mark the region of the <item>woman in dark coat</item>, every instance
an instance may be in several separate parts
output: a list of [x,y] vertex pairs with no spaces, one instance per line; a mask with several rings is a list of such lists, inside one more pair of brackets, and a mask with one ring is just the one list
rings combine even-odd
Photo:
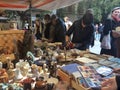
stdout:
[[102,49],[101,50],[101,54],[106,54],[111,55],[116,57],[117,55],[117,48],[116,41],[119,36],[120,38],[120,34],[116,31],[116,28],[120,26],[120,22],[119,24],[120,20],[120,7],[117,7],[113,9],[111,13],[108,17],[106,21],[105,22],[103,32],[103,36],[106,35],[108,35],[110,31],[111,43],[110,41],[111,45],[111,49],[108,49],[101,47]]

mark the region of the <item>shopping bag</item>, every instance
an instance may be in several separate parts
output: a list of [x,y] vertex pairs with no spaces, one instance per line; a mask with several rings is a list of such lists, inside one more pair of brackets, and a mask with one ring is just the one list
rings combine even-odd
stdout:
[[111,49],[111,42],[110,31],[108,35],[104,35],[101,43],[101,48],[106,49]]

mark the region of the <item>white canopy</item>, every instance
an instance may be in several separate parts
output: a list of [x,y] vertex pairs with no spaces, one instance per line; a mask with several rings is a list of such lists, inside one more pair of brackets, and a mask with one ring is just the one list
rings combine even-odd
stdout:
[[31,7],[38,9],[47,10],[53,10],[65,7],[79,2],[83,0],[0,0],[0,9],[16,10],[23,11],[24,11],[30,8],[30,3],[31,5]]

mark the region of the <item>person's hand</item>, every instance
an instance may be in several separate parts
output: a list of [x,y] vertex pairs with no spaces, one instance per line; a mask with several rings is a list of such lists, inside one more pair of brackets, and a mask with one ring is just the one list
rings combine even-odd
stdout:
[[101,85],[101,90],[117,90],[117,86],[116,79],[115,77],[110,77],[112,78],[106,79],[104,80]]
[[113,72],[119,74],[120,74],[120,68],[116,68],[118,69],[114,69]]
[[89,49],[85,49],[87,50],[85,51],[89,53],[91,51]]
[[74,48],[75,44],[74,44],[70,41],[68,42],[66,42],[66,48]]
[[120,37],[120,31],[118,31],[112,30],[112,34],[114,38],[116,38]]

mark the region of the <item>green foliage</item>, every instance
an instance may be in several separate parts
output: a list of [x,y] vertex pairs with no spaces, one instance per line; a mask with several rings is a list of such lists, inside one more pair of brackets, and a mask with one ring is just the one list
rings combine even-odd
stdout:
[[[89,3],[90,4],[89,6],[92,6],[87,8],[92,8],[94,10],[94,16],[95,16],[95,19],[96,21],[103,22],[106,19],[109,13],[111,12],[111,11],[114,7],[119,6],[120,3],[120,0],[90,0],[90,1],[89,0],[87,0]],[[91,1],[91,2],[90,1]]]
[[[120,6],[120,0],[84,0],[82,1],[77,4],[74,5],[77,5],[77,11],[75,6],[73,13],[72,11],[73,16],[74,15],[79,15],[76,17],[78,17],[84,13],[85,11],[86,10],[90,8],[93,9],[94,12],[95,22],[104,22],[104,21],[107,17],[108,15],[114,7]],[[67,8],[63,8],[58,10],[58,15],[62,16],[62,17],[66,15],[65,11],[66,12],[67,12],[66,9]]]
[[[114,7],[120,6],[120,0],[84,0],[78,3],[65,8],[59,9],[57,11],[57,15],[62,18],[65,16],[70,14],[78,17],[78,18],[82,16],[80,15],[84,15],[83,14],[87,9],[92,8],[94,12],[95,23],[96,22],[102,22],[106,19],[108,15]],[[21,19],[23,22],[27,19],[29,19],[26,13],[27,12],[15,11],[10,11],[6,10],[5,12],[8,18],[10,19],[14,19],[15,17],[15,15],[17,15],[21,17]],[[45,11],[43,12],[44,11],[40,12],[41,13],[37,15],[38,17],[43,18],[43,17],[46,13],[50,13],[49,11]],[[30,18],[30,15],[29,16]]]

